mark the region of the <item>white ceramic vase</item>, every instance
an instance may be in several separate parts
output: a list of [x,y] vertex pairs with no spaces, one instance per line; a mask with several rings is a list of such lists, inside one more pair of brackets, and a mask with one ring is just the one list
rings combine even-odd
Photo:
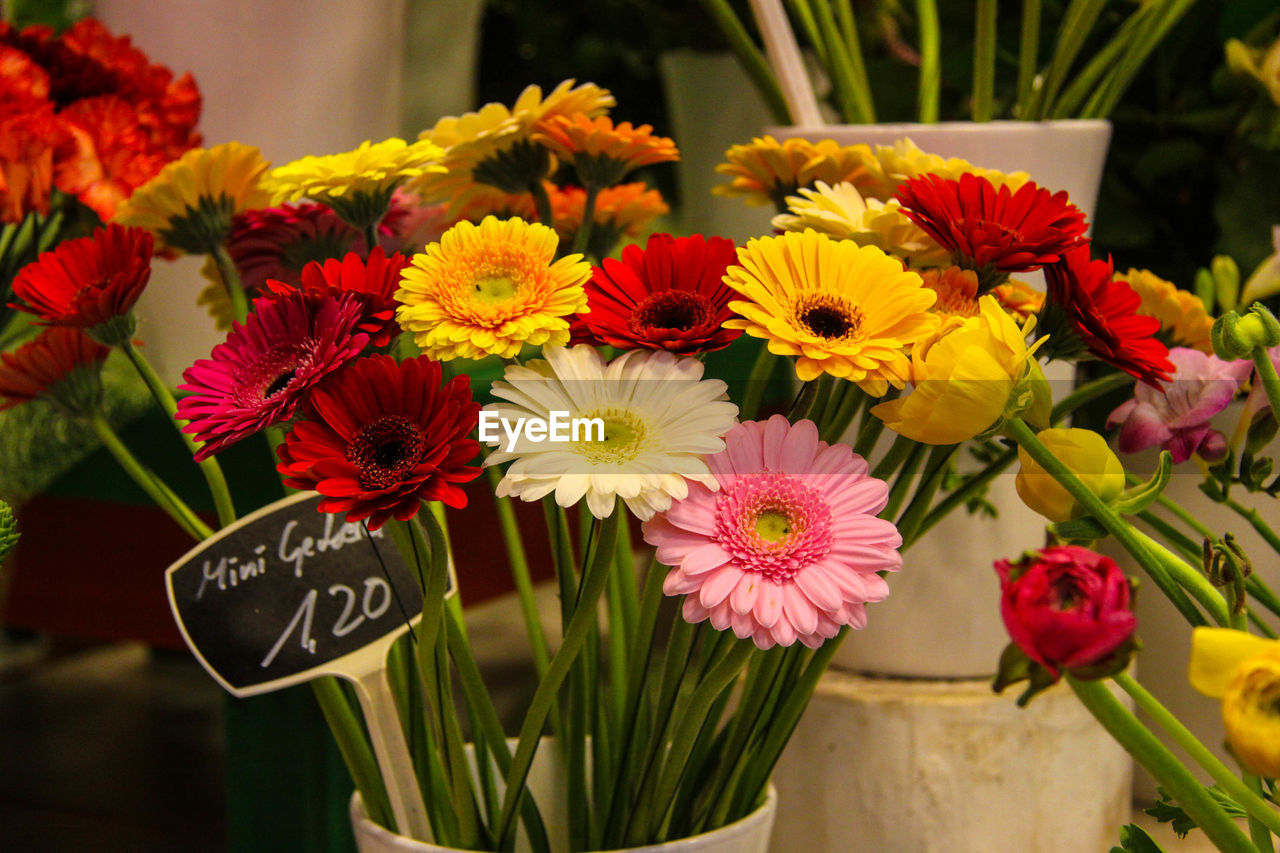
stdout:
[[[618,853],[768,853],[771,833],[777,810],[778,797],[775,789],[770,785],[765,801],[760,807],[739,821],[700,835],[659,844],[628,848]],[[553,853],[566,853],[568,847],[563,805],[568,787],[560,759],[551,740],[545,738],[535,756],[528,779],[528,788],[543,817]],[[359,853],[457,853],[458,849],[412,839],[389,831],[369,820],[358,793],[352,796],[350,812]],[[530,849],[521,829],[516,846],[517,853],[527,853]],[[474,762],[472,747],[467,745],[468,757]],[[505,787],[498,781],[498,794],[502,795]],[[509,741],[513,751],[516,743]]]
[[[903,570],[889,578],[890,598],[868,609],[868,628],[850,635],[835,658],[834,666],[848,670],[907,677],[968,678],[990,676],[1008,639],[999,615],[997,578],[992,568],[993,561],[1042,544],[1044,520],[1021,504],[1014,487],[1016,465],[992,481],[986,498],[999,512],[998,518],[969,515],[962,507],[930,530],[905,556]],[[1112,127],[1105,120],[1067,120],[1044,122],[997,121],[984,123],[948,122],[933,124],[840,125],[814,128],[780,127],[764,129],[776,138],[833,139],[842,144],[890,145],[907,136],[923,150],[949,158],[958,157],[985,168],[1028,172],[1034,181],[1054,191],[1067,190],[1072,201],[1092,218]],[[1048,372],[1057,400],[1070,391],[1073,375],[1069,365],[1057,364]],[[1019,277],[1036,283],[1038,275]]]

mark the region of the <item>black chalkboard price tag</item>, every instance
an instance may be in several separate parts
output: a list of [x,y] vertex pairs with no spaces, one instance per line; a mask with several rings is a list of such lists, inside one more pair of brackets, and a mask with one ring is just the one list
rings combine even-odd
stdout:
[[319,494],[304,491],[276,502],[246,516],[201,543],[167,569],[166,582],[171,609],[189,647],[208,672],[233,695],[244,697],[274,691],[326,675],[344,677],[355,685],[399,828],[423,839],[428,825],[385,671],[388,648],[421,617],[422,588],[415,569],[406,564],[388,533],[366,530],[361,524],[344,522],[342,516],[318,512]]

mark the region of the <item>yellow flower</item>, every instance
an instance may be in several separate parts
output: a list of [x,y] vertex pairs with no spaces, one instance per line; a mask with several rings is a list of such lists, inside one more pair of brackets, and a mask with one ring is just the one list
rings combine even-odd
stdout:
[[401,328],[415,335],[415,341],[427,356],[440,360],[483,357],[491,354],[506,358],[514,357],[524,345],[562,345],[570,339],[567,316],[588,308],[583,284],[591,275],[591,267],[577,253],[554,261],[558,241],[553,228],[515,218],[506,221],[488,216],[479,226],[461,221],[419,254],[404,271],[396,298],[401,304],[396,315]]
[[[421,133],[419,138],[433,143],[445,150],[444,173],[425,176],[416,187],[429,201],[458,200],[476,183],[476,169],[510,171],[512,166],[501,162],[527,143],[537,123],[553,116],[582,114],[590,118],[604,114],[616,102],[609,91],[589,82],[575,87],[575,80],[564,80],[543,98],[541,87],[529,86],[520,95],[511,108],[499,103],[488,103],[478,111],[440,119],[434,127]],[[540,180],[550,172],[551,163],[541,146],[531,146],[542,152],[546,162],[541,175],[516,175],[518,186],[499,186],[509,192],[526,190],[529,180]]]
[[[1125,475],[1123,467],[1102,436],[1090,430],[1074,428],[1054,428],[1040,431],[1036,437],[1095,494],[1105,503],[1111,503],[1125,490]],[[1020,447],[1018,452],[1021,465],[1015,484],[1019,496],[1027,506],[1053,522],[1063,522],[1085,515],[1085,511],[1062,486]]]
[[1034,290],[1031,286],[1020,280],[1011,279],[1006,282],[995,286],[990,292],[1007,312],[1020,324],[1029,318],[1038,314],[1044,305],[1045,296],[1043,292]]
[[600,188],[613,185],[633,169],[652,164],[678,160],[680,155],[672,139],[653,135],[651,125],[632,126],[628,121],[615,126],[612,119],[607,116],[592,118],[579,113],[571,116],[554,115],[540,121],[532,138],[552,151],[557,157],[574,163],[579,178],[584,185]]
[[1236,39],[1230,39],[1226,44],[1227,64],[1232,71],[1238,74],[1252,77],[1259,82],[1273,102],[1280,107],[1280,39],[1267,48],[1253,48]]
[[904,270],[900,261],[871,246],[861,247],[849,241],[837,241],[811,230],[752,240],[738,250],[737,266],[729,266],[723,281],[749,301],[731,301],[728,306],[742,317],[727,320],[724,327],[744,329],[750,335],[766,339],[771,353],[796,357],[797,377],[808,382],[825,372],[855,382],[870,395],[883,396],[888,386],[905,387],[910,366],[903,349],[934,332],[939,321],[929,310],[936,296],[922,285],[918,274]]
[[870,155],[868,145],[844,147],[829,139],[814,143],[802,138],[790,138],[780,143],[771,136],[753,139],[750,144],[732,146],[726,153],[727,162],[716,166],[716,172],[732,177],[730,183],[716,186],[712,193],[730,197],[743,197],[748,206],[773,204],[785,210],[785,198],[801,188],[822,181],[829,185],[850,182],[860,186],[859,180],[866,172],[866,162]]
[[1035,325],[1031,320],[1021,329],[1001,308],[993,296],[985,295],[979,301],[979,315],[966,318],[954,316],[945,321],[938,335],[916,342],[911,357],[911,393],[902,398],[878,404],[870,410],[892,430],[912,440],[930,444],[954,444],[997,429],[1006,418],[1033,408],[1042,408],[1049,394],[1045,379],[1024,340]]
[[363,142],[356,150],[328,156],[305,156],[272,171],[268,181],[275,204],[307,198],[327,204],[345,221],[357,228],[363,228],[375,223],[385,214],[394,189],[409,179],[444,171],[439,162],[444,152],[431,142],[407,143],[404,139],[391,138],[379,143]]
[[209,283],[197,296],[197,305],[203,306],[213,319],[217,330],[224,331],[230,328],[235,316],[235,311],[226,286],[213,256],[208,256],[200,271]]
[[904,259],[916,267],[927,267],[949,262],[950,254],[905,215],[896,201],[865,200],[852,183],[845,182],[832,186],[819,180],[813,188],[804,187],[798,188],[798,195],[788,196],[786,202],[789,213],[776,215],[772,221],[774,227],[783,231],[802,231],[809,228],[836,238],[852,240],[860,245],[871,245]]
[[909,137],[896,141],[893,146],[876,146],[873,153],[865,145],[865,175],[858,184],[865,197],[886,200],[893,197],[899,184],[909,179],[932,173],[943,178],[958,180],[962,174],[968,173],[987,178],[997,189],[1004,184],[1013,192],[1030,179],[1026,172],[1017,172],[1006,174],[996,170],[977,167],[960,158],[947,158],[924,152]]
[[1189,674],[1190,683],[1201,693],[1222,700],[1222,714],[1227,740],[1233,753],[1251,773],[1269,778],[1280,778],[1280,641],[1267,639],[1232,629],[1199,627],[1194,629]]
[[1168,333],[1171,343],[1201,350],[1206,353],[1213,353],[1210,335],[1213,322],[1200,298],[1194,294],[1178,288],[1172,283],[1144,269],[1130,269],[1125,273],[1114,273],[1113,280],[1126,281],[1139,296],[1141,300],[1137,313],[1157,318],[1161,323],[1161,329]]
[[231,142],[208,149],[193,149],[167,165],[151,180],[139,188],[117,210],[114,221],[147,229],[166,247],[193,254],[208,253],[224,241],[230,230],[232,216],[245,210],[264,207],[270,204],[270,196],[261,185],[263,174],[269,166],[256,147]]

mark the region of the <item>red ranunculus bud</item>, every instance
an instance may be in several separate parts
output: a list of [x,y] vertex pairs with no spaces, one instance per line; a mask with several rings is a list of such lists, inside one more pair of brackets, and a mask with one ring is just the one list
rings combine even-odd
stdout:
[[1001,611],[1003,620],[1013,642],[1028,658],[1044,667],[1055,680],[1063,669],[1083,678],[1100,678],[1123,669],[1137,644],[1133,637],[1137,620],[1131,608],[1131,584],[1113,560],[1080,546],[1058,546],[1027,553],[1020,562],[999,561],[994,564],[1002,585]]

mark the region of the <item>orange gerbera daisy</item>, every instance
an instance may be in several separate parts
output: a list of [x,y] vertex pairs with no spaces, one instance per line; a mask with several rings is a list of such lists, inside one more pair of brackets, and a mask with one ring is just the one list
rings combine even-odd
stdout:
[[679,160],[679,153],[673,139],[653,135],[651,125],[632,126],[631,122],[623,122],[615,126],[611,117],[601,116],[594,119],[582,113],[571,115],[554,115],[540,121],[532,138],[549,148],[556,156],[573,163],[579,177],[584,184],[600,188],[615,184],[633,169],[656,163]]
[[32,209],[47,214],[52,183],[54,146],[63,131],[54,114],[53,104],[46,100],[49,87],[48,75],[23,53],[15,48],[0,45],[0,79],[4,80],[0,94],[0,222],[18,222]]
[[[978,277],[975,271],[955,266],[918,270],[925,286],[939,295],[932,309],[946,319],[950,317],[968,318],[980,315],[978,295]],[[1011,280],[992,289],[991,293],[1000,305],[1017,323],[1021,324],[1039,311],[1043,304],[1044,294],[1036,291],[1023,282]]]
[[1112,279],[1126,281],[1139,296],[1141,300],[1137,313],[1157,318],[1161,324],[1161,335],[1167,338],[1169,344],[1190,347],[1206,353],[1213,353],[1210,334],[1214,319],[1209,316],[1201,299],[1193,293],[1180,289],[1172,283],[1147,270],[1130,268],[1126,273],[1115,273]]
[[780,143],[771,136],[753,139],[750,144],[732,146],[726,153],[727,162],[716,166],[716,172],[732,177],[730,183],[716,186],[712,193],[730,197],[743,197],[748,205],[773,204],[781,214],[786,211],[786,197],[796,193],[798,188],[813,186],[818,180],[833,186],[844,181],[858,185],[866,172],[870,149],[865,145],[843,147],[832,140],[824,140],[816,143],[800,138],[787,139]]
[[[668,213],[670,209],[658,191],[651,189],[643,182],[633,182],[601,190],[597,197],[592,219],[593,225],[587,252],[597,257],[608,256],[617,242],[624,237],[634,239],[640,237],[654,220]],[[571,246],[581,225],[585,211],[586,191],[578,187],[552,188],[548,185],[555,227],[562,241]]]

